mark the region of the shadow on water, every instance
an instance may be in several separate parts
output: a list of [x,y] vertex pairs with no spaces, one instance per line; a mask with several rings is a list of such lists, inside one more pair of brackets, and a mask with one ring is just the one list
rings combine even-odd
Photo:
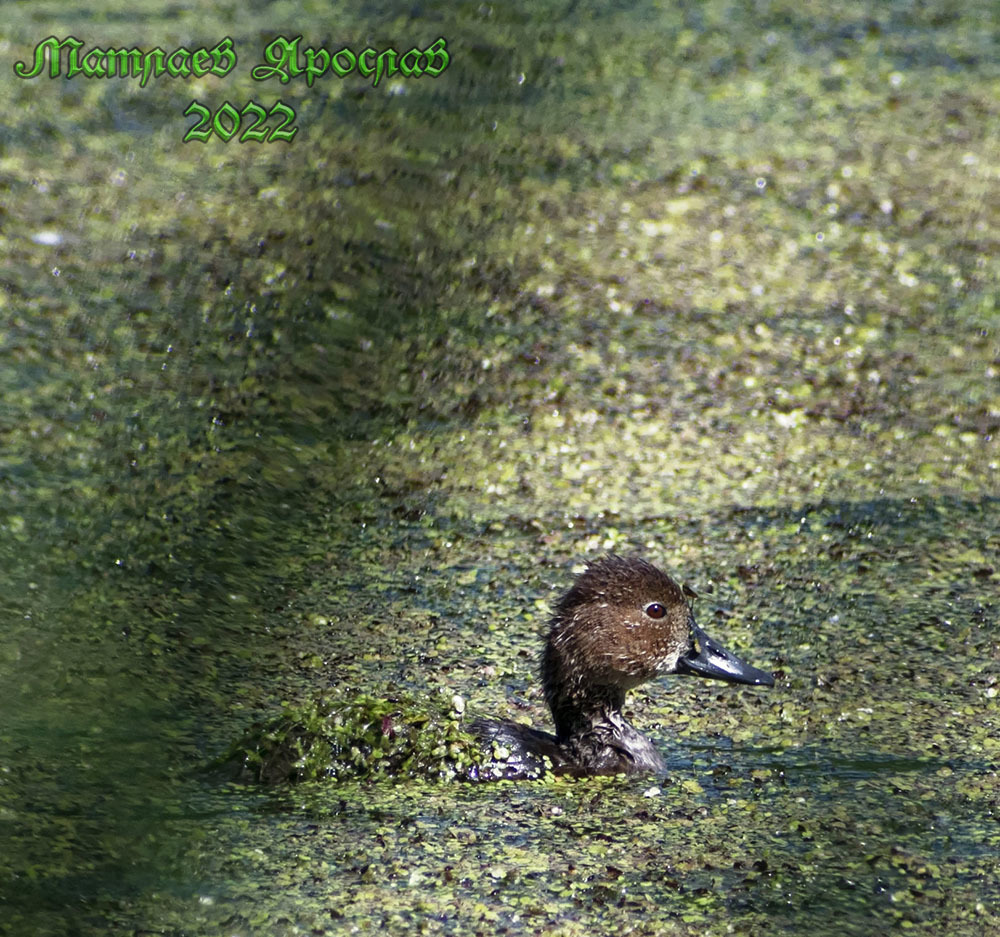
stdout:
[[[0,932],[69,934],[101,922],[89,916],[96,896],[118,902],[155,889],[189,895],[200,886],[191,864],[216,816],[232,815],[233,801],[216,797],[192,771],[232,738],[249,713],[276,704],[288,663],[282,639],[296,627],[279,613],[304,570],[328,556],[331,545],[307,540],[316,506],[318,465],[337,464],[341,442],[394,413],[376,377],[381,343],[418,315],[431,336],[435,284],[414,274],[404,251],[386,231],[365,235],[379,200],[367,189],[336,219],[337,234],[315,199],[299,207],[294,223],[325,237],[320,245],[303,231],[261,226],[250,240],[220,226],[208,252],[191,236],[141,231],[97,245],[88,256],[63,258],[59,277],[45,283],[44,309],[12,324],[5,349],[19,365],[2,378],[12,432],[0,476],[7,497],[3,562],[4,653],[0,667],[4,698]],[[305,281],[280,293],[262,281],[283,264],[305,272],[322,263],[337,287],[312,290]],[[419,207],[426,196],[417,178],[395,185],[397,207]],[[311,183],[345,201],[348,194],[322,175]],[[440,248],[435,275],[447,280],[451,254]],[[263,185],[267,164],[234,187]],[[115,283],[114,296],[101,286],[109,276]]]

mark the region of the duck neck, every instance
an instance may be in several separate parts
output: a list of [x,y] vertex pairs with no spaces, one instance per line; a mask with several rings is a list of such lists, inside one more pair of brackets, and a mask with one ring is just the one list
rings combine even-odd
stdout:
[[549,695],[549,703],[555,724],[557,737],[560,742],[590,734],[599,729],[616,730],[627,725],[621,711],[624,705],[625,695],[624,690],[614,686],[597,686],[566,693]]
[[625,693],[620,687],[593,687],[583,696],[550,702],[556,726],[558,744],[573,765],[582,766],[588,774],[612,774],[622,772],[645,772],[659,774],[667,774],[667,765],[649,740],[626,720],[622,712]]

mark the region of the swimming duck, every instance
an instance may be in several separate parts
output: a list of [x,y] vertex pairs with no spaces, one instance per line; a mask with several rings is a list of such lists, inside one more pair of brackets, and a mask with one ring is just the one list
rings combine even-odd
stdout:
[[625,720],[622,712],[626,691],[663,674],[691,675],[749,685],[773,686],[774,676],[745,663],[708,637],[695,622],[689,600],[695,593],[643,559],[610,554],[590,564],[555,605],[540,667],[544,694],[555,724],[556,736],[517,723],[479,720],[472,728],[497,756],[495,762],[476,770],[478,779],[518,779],[539,777],[547,771],[578,776],[635,773],[665,774],[668,766],[649,740]]

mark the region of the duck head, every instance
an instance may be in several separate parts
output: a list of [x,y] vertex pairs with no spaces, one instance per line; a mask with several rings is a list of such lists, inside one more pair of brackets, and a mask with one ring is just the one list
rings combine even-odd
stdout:
[[689,599],[695,594],[649,563],[634,557],[625,558],[612,554],[592,562],[555,606],[542,663],[543,688],[561,741],[592,730],[599,724],[619,720],[626,691],[655,677],[667,674],[693,675],[735,683],[772,686],[773,676],[744,662],[710,638],[695,622]]

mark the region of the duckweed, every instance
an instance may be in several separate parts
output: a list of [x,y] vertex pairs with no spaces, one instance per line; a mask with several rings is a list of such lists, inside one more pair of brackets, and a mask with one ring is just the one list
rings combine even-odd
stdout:
[[[310,43],[447,39],[456,56],[445,76],[373,89],[367,82],[281,87],[303,128],[289,148],[180,144],[191,97],[238,101],[266,93],[241,67],[227,82],[21,81],[1,70],[9,120],[3,131],[0,533],[4,722],[0,735],[0,933],[45,935],[438,933],[970,935],[1000,931],[998,871],[997,396],[997,5],[782,3],[749,7],[712,0],[694,4],[576,4],[567,20],[512,4],[282,11]],[[548,724],[537,686],[537,651],[548,605],[584,559],[609,549],[640,552],[696,586],[698,616],[712,635],[781,679],[767,692],[667,680],[630,695],[630,718],[657,740],[672,770],[664,781],[618,778],[467,785],[447,779],[466,759],[463,721],[482,715]],[[276,5],[249,4],[237,26],[202,7],[134,2],[128,19],[105,3],[11,5],[4,35],[8,67],[50,31],[116,47],[173,47],[232,34],[246,65],[277,30]],[[197,770],[239,738],[247,780]]]
[[402,778],[418,777],[444,779],[462,778],[485,759],[472,736],[462,729],[454,698],[446,703],[441,695],[435,708],[432,700],[409,697],[378,698],[362,693],[345,694],[326,691],[298,704],[285,703],[275,718],[252,728],[245,737],[234,744],[222,763],[235,762],[243,773],[266,783],[385,775]]

